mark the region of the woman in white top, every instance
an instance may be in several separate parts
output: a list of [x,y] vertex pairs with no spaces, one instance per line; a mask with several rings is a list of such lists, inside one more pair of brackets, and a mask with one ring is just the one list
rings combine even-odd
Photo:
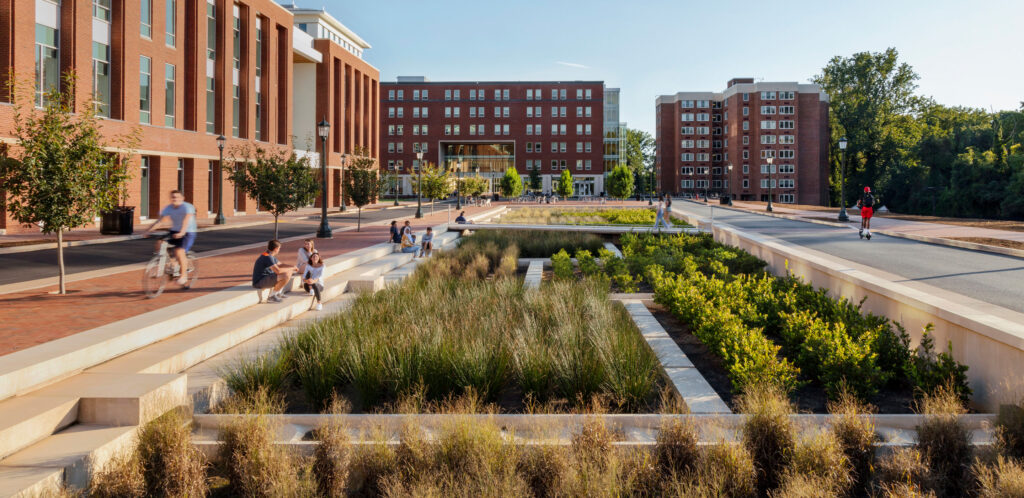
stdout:
[[322,300],[321,293],[324,288],[322,281],[324,270],[324,265],[319,253],[314,250],[308,260],[302,275],[303,288],[311,294],[315,296],[315,306],[310,307],[318,310],[322,310]]
[[301,275],[303,274],[307,265],[311,255],[315,252],[314,243],[313,239],[308,238],[303,241],[303,246],[299,248],[297,252],[296,273]]

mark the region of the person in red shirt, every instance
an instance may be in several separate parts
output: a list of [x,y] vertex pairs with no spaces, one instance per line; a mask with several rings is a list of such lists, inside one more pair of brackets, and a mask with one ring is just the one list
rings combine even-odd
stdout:
[[858,202],[858,207],[860,208],[861,222],[861,227],[859,233],[861,238],[865,237],[869,240],[871,239],[870,222],[873,215],[873,207],[875,200],[873,195],[869,186],[865,186],[863,195]]

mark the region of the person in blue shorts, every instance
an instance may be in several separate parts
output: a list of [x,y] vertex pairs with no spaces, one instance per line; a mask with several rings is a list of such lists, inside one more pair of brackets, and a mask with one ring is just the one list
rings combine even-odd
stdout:
[[158,227],[166,223],[170,224],[171,238],[167,241],[174,249],[174,256],[178,263],[181,270],[177,284],[187,286],[188,282],[187,267],[187,253],[195,242],[197,230],[196,217],[196,210],[192,204],[185,202],[183,194],[177,190],[170,191],[171,203],[160,212],[160,218],[144,232],[144,236],[147,236]]

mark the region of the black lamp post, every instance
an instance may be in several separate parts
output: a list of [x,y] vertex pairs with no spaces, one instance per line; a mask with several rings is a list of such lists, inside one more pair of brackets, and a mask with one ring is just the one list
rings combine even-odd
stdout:
[[422,218],[422,173],[423,151],[416,152],[417,162],[417,210],[415,214],[415,218]]
[[218,207],[216,216],[214,222],[217,225],[222,225],[226,223],[222,208],[223,172],[223,152],[226,139],[223,135],[219,135],[216,139],[220,157],[218,165],[217,186],[217,201]]
[[768,163],[769,183],[768,181],[769,189],[767,208],[766,207],[767,212],[773,212],[772,200],[773,194],[772,183],[773,179],[772,175],[773,165],[773,156],[766,159]]
[[649,199],[649,205],[653,205],[653,198],[655,194],[655,180],[653,164],[652,163],[648,176],[648,181],[645,183],[648,183],[648,193],[650,194]]
[[733,197],[731,191],[731,173],[733,166],[730,162],[726,166],[726,180],[725,178],[726,183],[725,188],[727,192],[728,200],[728,205],[733,206]]
[[459,158],[456,163],[457,189],[456,193],[457,195],[457,202],[456,209],[458,210],[462,209],[461,197],[462,177],[462,160],[463,159]]
[[839,140],[839,147],[842,152],[841,179],[841,184],[840,211],[838,215],[838,220],[842,222],[847,222],[849,219],[845,205],[845,194],[846,172],[846,150],[848,142],[845,136]]
[[396,172],[394,176],[393,182],[394,200],[394,206],[399,206],[398,195],[398,183],[400,180]]
[[324,117],[321,122],[317,124],[317,133],[321,140],[322,147],[321,158],[321,178],[322,182],[321,195],[321,220],[319,228],[316,234],[317,238],[332,238],[332,231],[328,223],[327,216],[327,207],[328,203],[327,192],[327,163],[328,159],[326,147],[326,142],[330,129],[330,125]]
[[349,154],[343,154],[341,157],[342,160],[341,165],[340,196],[340,207],[339,211],[344,212],[347,210],[344,196],[345,178],[345,166],[349,158]]

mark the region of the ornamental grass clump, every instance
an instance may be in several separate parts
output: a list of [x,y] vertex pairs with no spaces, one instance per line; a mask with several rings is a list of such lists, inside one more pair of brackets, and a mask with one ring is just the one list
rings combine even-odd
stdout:
[[299,479],[297,466],[286,449],[275,444],[277,426],[262,412],[275,403],[272,396],[260,390],[251,398],[238,401],[235,407],[242,416],[233,419],[223,426],[220,433],[219,463],[221,471],[229,481],[229,489],[239,496],[260,497],[300,496],[303,490]]
[[965,425],[962,416],[966,411],[955,388],[951,387],[942,387],[933,393],[927,394],[918,403],[918,412],[924,415],[924,420],[918,427],[918,445],[930,472],[932,489],[940,496],[963,496],[969,488],[971,464],[974,456],[971,433]]
[[813,494],[804,494],[804,490],[817,488],[818,495],[839,496],[847,494],[852,483],[849,461],[838,438],[829,431],[822,431],[801,438],[794,447],[788,468],[783,473],[781,488],[783,496],[813,496]]
[[996,462],[988,465],[979,462],[975,464],[973,473],[977,481],[977,488],[976,493],[979,498],[1024,498],[1024,468],[1019,461],[999,456]]
[[472,251],[474,248],[492,244],[498,248],[518,247],[520,257],[527,258],[546,258],[563,249],[570,253],[574,253],[579,250],[588,250],[595,253],[603,247],[603,241],[598,235],[587,233],[520,230],[484,230],[475,232],[472,236],[460,238],[459,247]]
[[318,495],[325,497],[344,497],[347,486],[351,452],[348,433],[343,424],[330,420],[323,426],[316,429],[313,435],[318,443],[314,451],[312,465],[312,473],[315,480]]
[[790,418],[793,408],[784,392],[773,385],[754,385],[749,387],[737,401],[738,411],[747,416],[741,427],[742,443],[750,453],[758,472],[757,488],[762,495],[778,487],[786,470],[792,462],[796,443],[796,429]]
[[192,444],[190,422],[179,411],[172,411],[144,425],[140,431],[136,451],[141,467],[146,489],[145,495],[151,497],[196,497],[205,496],[208,492],[206,477],[207,463],[203,454]]
[[850,464],[851,490],[856,494],[864,494],[870,482],[871,473],[874,466],[876,447],[879,439],[871,419],[867,416],[872,411],[870,407],[861,403],[850,391],[843,390],[836,401],[829,403],[828,409],[831,416],[830,428],[842,448],[843,452]]
[[662,423],[656,441],[655,451],[660,469],[666,475],[683,475],[691,472],[696,468],[699,457],[697,429],[691,420],[677,417],[667,418]]
[[931,486],[928,466],[922,453],[918,448],[895,448],[887,455],[880,458],[873,474],[872,487],[873,494],[880,494],[884,496],[925,496],[931,492],[925,490]]
[[1024,406],[1020,403],[1015,404],[1002,405],[999,410],[995,430],[995,443],[1000,452],[1008,457],[1019,460],[1024,459]]
[[[91,480],[87,496],[99,498],[140,498],[146,496],[146,483],[141,462],[136,452],[132,451],[126,451],[112,457],[104,466],[96,471]],[[69,493],[70,497],[76,495]]]

